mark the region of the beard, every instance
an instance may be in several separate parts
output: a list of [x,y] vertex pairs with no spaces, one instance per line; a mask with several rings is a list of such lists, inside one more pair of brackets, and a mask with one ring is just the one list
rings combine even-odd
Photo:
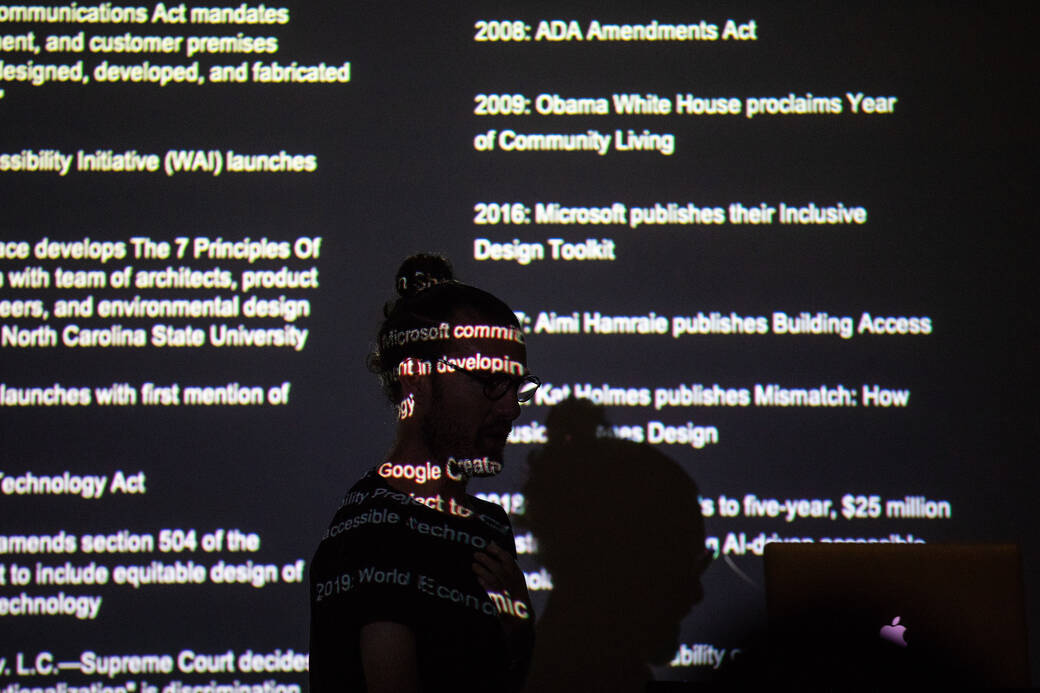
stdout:
[[[443,393],[435,375],[432,383],[431,406],[420,425],[424,444],[438,463],[445,464],[450,457],[459,460],[485,457],[491,462],[498,463],[487,466],[501,470],[505,443],[512,424],[473,427],[472,423],[451,412],[445,404]],[[467,473],[466,476],[495,476],[497,471]]]

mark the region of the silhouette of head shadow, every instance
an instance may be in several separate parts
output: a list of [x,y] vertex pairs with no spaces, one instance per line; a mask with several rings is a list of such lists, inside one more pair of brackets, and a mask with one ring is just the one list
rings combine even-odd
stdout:
[[602,409],[586,400],[568,399],[553,408],[547,418],[548,444],[528,455],[529,477],[524,490],[527,508],[519,523],[534,533],[538,541],[538,557],[551,574],[553,589],[538,625],[534,659],[526,690],[544,692],[584,690],[607,691],[641,691],[651,678],[650,665],[666,664],[677,650],[680,623],[691,607],[704,597],[699,577],[704,567],[704,526],[695,483],[678,464],[649,445],[614,437]]

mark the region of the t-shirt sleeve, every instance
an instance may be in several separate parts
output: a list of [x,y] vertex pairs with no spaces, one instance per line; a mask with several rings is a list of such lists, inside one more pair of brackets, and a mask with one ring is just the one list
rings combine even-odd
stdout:
[[361,505],[340,509],[327,530],[311,563],[309,580],[311,613],[310,642],[310,678],[312,691],[361,689],[363,678],[359,644],[361,627],[369,623],[389,620],[421,631],[417,600],[415,556],[409,545],[409,533],[402,528],[403,514],[390,508]]
[[[339,626],[356,630],[370,622],[389,621],[413,626],[416,618],[416,579],[415,552],[408,533],[398,526],[402,521],[401,513],[396,513],[397,523],[392,522],[393,513],[383,511],[383,521],[377,524],[371,521],[372,516],[380,517],[379,511],[370,510],[339,521],[340,526],[359,516],[369,518],[369,523],[349,527],[324,539],[312,565],[311,599],[312,611],[333,613]],[[330,529],[337,526],[335,520]]]

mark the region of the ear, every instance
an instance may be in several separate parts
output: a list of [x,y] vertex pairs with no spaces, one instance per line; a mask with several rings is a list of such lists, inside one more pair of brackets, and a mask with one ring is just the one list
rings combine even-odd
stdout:
[[401,388],[403,401],[413,396],[415,402],[424,404],[429,401],[432,386],[430,380],[433,369],[428,361],[423,361],[412,356],[400,362],[398,369],[398,378]]

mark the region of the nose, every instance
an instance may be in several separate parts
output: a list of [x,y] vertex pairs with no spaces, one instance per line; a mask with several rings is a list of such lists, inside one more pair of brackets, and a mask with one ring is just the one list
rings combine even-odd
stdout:
[[512,421],[519,417],[521,412],[521,408],[517,398],[517,393],[518,383],[513,383],[502,397],[495,401],[495,412],[498,417]]

